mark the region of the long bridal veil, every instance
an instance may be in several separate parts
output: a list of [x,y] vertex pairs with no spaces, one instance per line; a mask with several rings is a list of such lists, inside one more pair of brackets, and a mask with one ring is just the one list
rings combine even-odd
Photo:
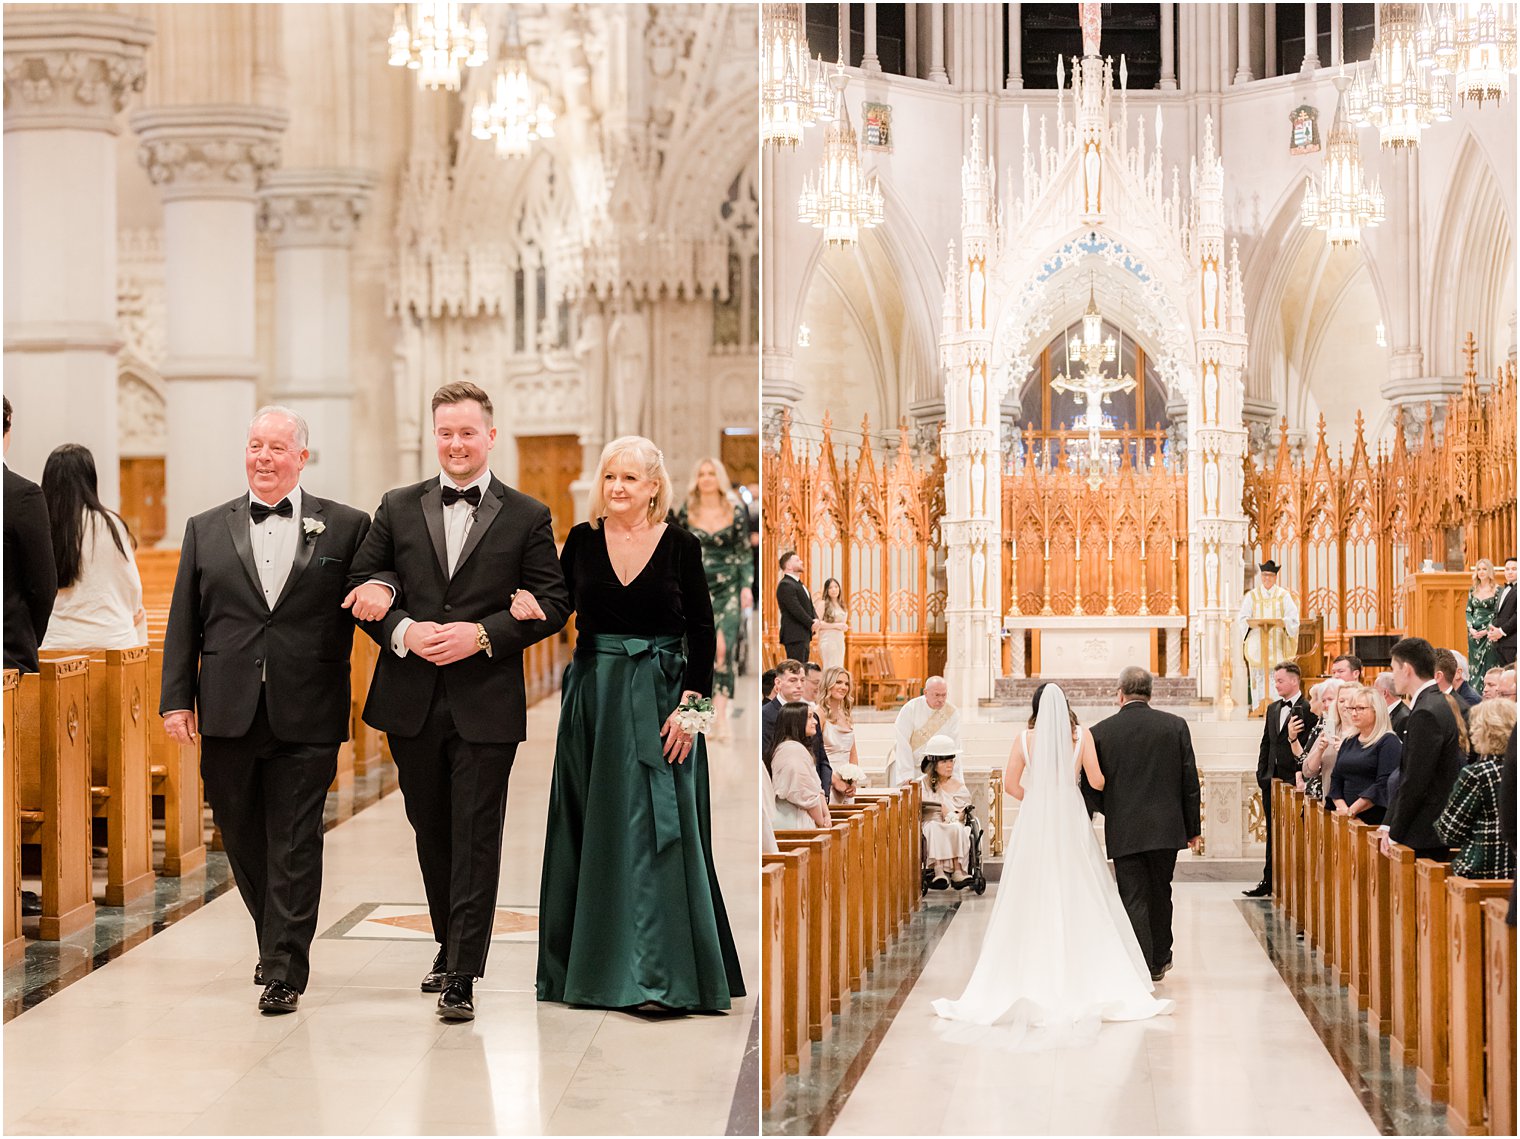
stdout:
[[1027,762],[1022,781],[1024,797],[1013,828],[981,953],[961,999],[934,1001],[934,1011],[951,1024],[938,1027],[951,1040],[995,1043],[1022,1050],[1066,1046],[1090,1040],[1103,1020],[1139,1020],[1171,1011],[1174,1002],[1156,999],[1143,956],[1094,833],[1076,781],[1076,756],[1067,701],[1059,685],[1044,685],[1032,738],[1026,736]]

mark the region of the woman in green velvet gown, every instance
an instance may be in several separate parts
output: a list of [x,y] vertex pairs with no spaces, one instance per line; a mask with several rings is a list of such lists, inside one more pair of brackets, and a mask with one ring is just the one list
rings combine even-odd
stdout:
[[1466,606],[1466,624],[1468,628],[1468,681],[1481,694],[1486,673],[1498,664],[1496,645],[1486,634],[1496,615],[1499,591],[1493,564],[1489,558],[1480,558],[1476,564],[1473,577],[1473,584]]
[[[716,636],[699,540],[666,520],[671,488],[660,451],[647,439],[629,435],[606,445],[592,490],[591,521],[572,528],[560,556],[577,614],[577,646],[564,678],[541,883],[537,999],[606,1008],[649,1006],[688,1011],[726,1010],[745,990],[713,860],[707,758],[704,740],[683,733],[671,715],[685,695],[710,695]],[[537,603],[521,592],[513,602],[513,614],[530,616]]]

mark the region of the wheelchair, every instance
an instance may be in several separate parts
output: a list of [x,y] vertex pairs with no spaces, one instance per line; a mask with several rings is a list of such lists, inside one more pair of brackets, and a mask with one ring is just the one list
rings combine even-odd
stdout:
[[[964,810],[959,821],[970,829],[970,840],[967,858],[968,884],[959,888],[972,890],[976,895],[983,895],[988,887],[983,865],[982,854],[983,829],[973,807],[968,805]],[[927,866],[926,839],[920,834],[921,896],[928,893],[934,872]]]

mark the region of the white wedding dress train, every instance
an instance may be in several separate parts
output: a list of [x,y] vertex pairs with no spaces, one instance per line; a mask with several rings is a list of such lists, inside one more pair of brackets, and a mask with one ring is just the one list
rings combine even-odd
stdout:
[[1094,833],[1076,782],[1076,758],[1065,694],[1054,683],[1043,690],[1035,731],[1025,737],[1024,798],[1012,831],[986,934],[975,969],[960,1000],[935,1000],[933,1009],[947,1023],[936,1027],[949,1040],[1031,1050],[1078,1045],[1094,1038],[1102,1021],[1140,1020],[1173,1011],[1173,1001],[1158,999],[1132,927]]

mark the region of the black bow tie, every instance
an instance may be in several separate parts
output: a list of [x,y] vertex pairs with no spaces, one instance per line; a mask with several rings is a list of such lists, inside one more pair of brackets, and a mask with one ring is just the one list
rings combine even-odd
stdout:
[[481,500],[481,491],[479,485],[469,487],[463,490],[446,485],[442,489],[442,502],[445,507],[453,505],[462,500],[468,502],[472,508],[478,508]]
[[262,523],[271,515],[277,515],[287,518],[293,517],[293,506],[288,498],[282,498],[279,503],[271,506],[256,500],[250,503],[250,513],[253,523],[258,524]]

